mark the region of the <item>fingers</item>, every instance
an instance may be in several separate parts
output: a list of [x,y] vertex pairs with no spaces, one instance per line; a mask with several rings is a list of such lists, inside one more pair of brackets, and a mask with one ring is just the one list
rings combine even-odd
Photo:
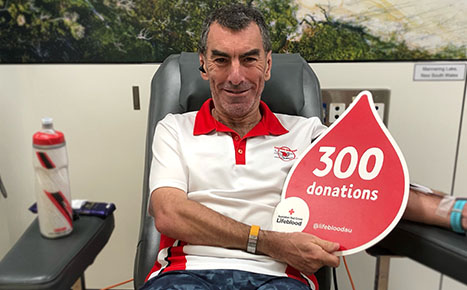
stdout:
[[314,273],[322,267],[325,266],[334,267],[338,267],[340,263],[339,257],[333,254],[326,251],[317,244],[313,244],[312,249],[313,247],[313,252],[310,256],[306,256],[306,267],[301,269],[301,273],[310,274]]
[[340,263],[340,261],[339,257],[331,253],[324,251],[324,254],[322,260],[323,265],[329,266],[332,267],[338,267]]
[[260,238],[261,247],[263,251],[262,253],[284,262],[303,273],[308,275],[314,273],[323,266],[338,267],[340,262],[339,259],[334,253],[341,247],[338,243],[324,240],[310,234],[301,232],[285,233],[277,232],[263,231],[262,239]]
[[314,272],[323,266],[338,267],[340,262],[339,258],[334,254],[341,246],[337,243],[321,239],[313,235],[301,233],[307,237],[307,242],[309,246],[307,253],[302,256],[304,258],[309,259],[308,261],[311,267],[307,269]]
[[315,237],[315,244],[319,245],[322,249],[329,253],[332,253],[338,251],[340,247],[339,243],[337,243],[321,239],[317,237]]
[[321,239],[315,236],[314,235],[313,243],[319,247],[321,248],[320,259],[322,264],[327,266],[334,267],[338,267],[340,263],[339,257],[338,257],[333,253],[340,249],[340,245],[337,243]]

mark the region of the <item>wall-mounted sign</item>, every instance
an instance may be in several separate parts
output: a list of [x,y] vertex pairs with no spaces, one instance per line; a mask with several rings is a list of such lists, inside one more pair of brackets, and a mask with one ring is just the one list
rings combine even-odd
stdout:
[[371,92],[363,91],[337,121],[311,145],[293,166],[286,180],[282,194],[281,201],[276,208],[273,219],[273,230],[288,232],[304,231],[326,240],[337,242],[342,246],[338,254],[347,255],[364,250],[384,238],[396,225],[402,216],[407,203],[409,188],[409,180],[407,166],[400,150],[384,125],[374,107]]
[[466,64],[458,63],[460,64],[444,63],[440,63],[438,64],[415,64],[414,69],[414,81],[461,81],[465,80],[466,76]]

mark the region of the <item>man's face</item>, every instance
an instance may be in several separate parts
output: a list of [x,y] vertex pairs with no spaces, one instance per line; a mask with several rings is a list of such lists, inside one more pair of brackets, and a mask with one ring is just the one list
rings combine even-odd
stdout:
[[242,119],[258,112],[260,98],[264,87],[264,83],[270,78],[271,60],[271,52],[266,53],[263,48],[262,37],[258,26],[253,22],[247,27],[240,31],[233,31],[220,25],[215,22],[210,27],[207,40],[207,49],[205,55],[200,55],[200,61],[207,73],[201,73],[203,79],[209,80],[214,105],[217,112],[232,119]]

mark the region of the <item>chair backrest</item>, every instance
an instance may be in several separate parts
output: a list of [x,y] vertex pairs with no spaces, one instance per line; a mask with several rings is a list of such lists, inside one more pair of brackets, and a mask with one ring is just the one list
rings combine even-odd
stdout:
[[[149,193],[149,174],[152,157],[151,149],[155,127],[158,121],[165,117],[169,113],[181,113],[198,110],[204,102],[211,96],[208,82],[202,79],[198,70],[199,64],[198,53],[182,53],[169,56],[161,65],[152,79],[147,131],[143,193],[139,241],[137,247],[134,269],[134,284],[136,289],[142,285],[147,275],[154,264],[159,247],[160,236],[155,228],[153,218],[147,212]],[[310,117],[315,116],[322,117],[322,108],[321,93],[318,79],[310,67],[302,57],[297,54],[272,54],[272,60],[271,79],[266,82],[262,97],[273,112]],[[320,289],[328,289],[324,284],[330,282],[320,281]],[[329,280],[329,271],[326,271],[325,280]]]

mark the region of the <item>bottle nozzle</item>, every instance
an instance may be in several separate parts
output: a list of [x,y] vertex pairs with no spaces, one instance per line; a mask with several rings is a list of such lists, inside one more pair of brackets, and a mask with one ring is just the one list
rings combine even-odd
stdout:
[[42,128],[45,129],[53,129],[53,119],[49,117],[45,117],[41,119],[42,123]]

